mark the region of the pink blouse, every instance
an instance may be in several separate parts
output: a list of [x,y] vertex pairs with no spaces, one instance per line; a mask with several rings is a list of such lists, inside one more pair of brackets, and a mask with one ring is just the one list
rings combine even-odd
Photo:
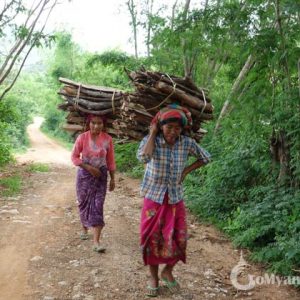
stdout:
[[114,148],[112,138],[108,133],[102,132],[100,133],[95,142],[92,140],[90,131],[86,131],[78,136],[76,140],[72,151],[71,158],[72,161],[75,166],[78,166],[83,163],[87,163],[95,167],[99,168],[103,166],[107,167],[109,171],[115,171],[116,167],[114,155]]

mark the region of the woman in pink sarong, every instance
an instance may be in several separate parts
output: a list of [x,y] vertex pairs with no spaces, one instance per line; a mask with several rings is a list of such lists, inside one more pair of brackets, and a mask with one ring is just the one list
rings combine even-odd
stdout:
[[[184,130],[190,128],[191,124],[191,116],[188,110],[178,105],[170,105],[157,113],[151,124],[150,133],[144,138],[140,144],[137,155],[138,159],[146,164],[145,172],[141,188],[141,193],[144,197],[144,201],[141,216],[141,222],[140,231],[141,237],[140,242],[143,255],[144,264],[149,266],[151,280],[147,287],[147,295],[151,297],[156,297],[159,293],[159,279],[163,280],[164,284],[169,288],[171,292],[178,292],[179,286],[173,275],[173,268],[178,261],[186,262],[187,230],[185,206],[183,199],[183,194],[182,183],[186,175],[192,171],[208,163],[210,158],[209,153],[199,146],[193,139],[182,134]],[[189,154],[197,158],[195,162],[188,166],[187,165]],[[161,272],[160,277],[158,275],[160,263],[165,265]]]
[[107,186],[107,173],[110,173],[109,191],[113,191],[115,187],[115,171],[116,167],[115,163],[113,142],[111,136],[104,132],[104,119],[96,115],[89,115],[87,119],[89,130],[79,135],[77,138],[73,148],[71,158],[74,165],[79,167],[77,174],[76,189],[80,219],[82,224],[83,231],[80,236],[83,240],[88,238],[87,232],[89,228],[93,228],[93,250],[97,252],[105,252],[105,248],[100,243],[100,238],[101,232],[104,226],[103,207],[105,199]]

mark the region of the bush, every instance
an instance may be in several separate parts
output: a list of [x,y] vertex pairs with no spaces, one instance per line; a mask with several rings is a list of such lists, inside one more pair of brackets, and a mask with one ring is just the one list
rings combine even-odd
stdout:
[[139,143],[135,143],[119,144],[115,143],[115,148],[116,162],[118,170],[127,174],[135,178],[141,178],[144,172],[143,165],[137,160],[136,155]]
[[31,121],[30,105],[28,103],[24,103],[15,95],[12,94],[0,102],[0,166],[5,164],[13,160],[13,151],[17,151],[23,148],[28,145],[28,141],[26,131],[27,126]]

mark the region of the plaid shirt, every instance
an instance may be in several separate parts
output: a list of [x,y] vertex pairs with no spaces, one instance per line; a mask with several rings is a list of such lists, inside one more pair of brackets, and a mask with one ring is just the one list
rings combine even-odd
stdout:
[[195,140],[183,135],[182,134],[173,147],[169,146],[161,134],[159,134],[155,140],[155,148],[152,157],[145,156],[142,151],[147,141],[148,136],[144,137],[139,146],[137,157],[140,161],[147,164],[143,180],[141,186],[141,195],[155,202],[162,204],[166,191],[168,191],[169,197],[169,203],[173,204],[177,203],[183,199],[183,191],[182,184],[179,182],[184,169],[188,160],[188,156],[191,155],[206,164],[210,159],[210,154],[198,145]]

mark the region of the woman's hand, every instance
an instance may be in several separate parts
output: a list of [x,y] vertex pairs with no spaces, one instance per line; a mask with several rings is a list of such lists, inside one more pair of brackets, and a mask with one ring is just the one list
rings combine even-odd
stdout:
[[181,177],[179,183],[179,184],[183,183],[183,182],[185,178],[189,172],[188,173],[187,169],[184,169],[181,175]]
[[150,126],[150,131],[149,129],[150,134],[155,135],[158,133],[159,128],[158,124],[154,122],[154,124],[153,122]]
[[109,191],[113,191],[115,188],[115,180],[114,179],[110,179],[109,187]]
[[156,136],[159,130],[158,124],[156,123],[152,123],[149,130],[149,135],[147,140],[140,154],[141,154],[142,160],[146,163],[150,161],[154,151],[155,147],[155,142]]
[[86,168],[88,172],[92,175],[97,178],[101,177],[101,172],[98,168],[88,165],[88,167]]
[[181,178],[179,182],[180,185],[184,180],[187,175],[194,170],[195,170],[203,166],[204,165],[203,161],[199,160],[196,161],[190,165],[186,167],[185,168],[182,173]]

